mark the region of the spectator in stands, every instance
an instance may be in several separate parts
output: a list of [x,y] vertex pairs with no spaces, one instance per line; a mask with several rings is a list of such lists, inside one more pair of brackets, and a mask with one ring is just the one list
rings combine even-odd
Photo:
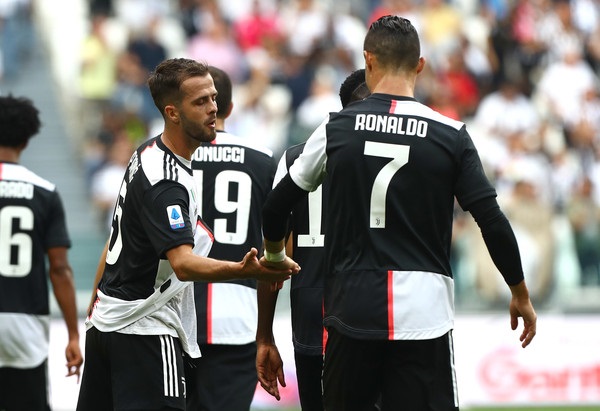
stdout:
[[[590,90],[598,88],[598,77],[591,67],[583,58],[581,45],[567,43],[561,51],[561,59],[550,63],[541,70],[539,81],[534,90],[534,101],[544,117],[555,121],[563,127],[567,126],[570,118],[577,116],[582,104],[584,95]],[[572,146],[573,142],[569,140],[567,135],[567,145]]]
[[80,53],[79,90],[81,100],[80,108],[81,112],[81,124],[83,128],[83,137],[87,139],[92,138],[99,130],[103,111],[108,105],[116,86],[117,51],[112,48],[105,31],[107,16],[100,14],[91,16],[90,31],[86,36],[81,46]]
[[166,48],[160,41],[157,36],[158,25],[160,24],[160,19],[157,17],[150,21],[148,26],[143,28],[138,32],[133,32],[127,45],[127,51],[138,59],[140,65],[149,73],[161,62],[168,57]]
[[201,32],[194,35],[190,40],[187,49],[187,53],[188,57],[199,61],[210,60],[210,63],[221,68],[228,73],[234,83],[242,82],[247,76],[248,67],[244,56],[233,37],[232,31],[227,21],[226,22],[220,13],[214,12],[208,16]]
[[578,261],[581,269],[580,283],[584,286],[590,285],[595,286],[600,286],[600,207],[593,197],[594,185],[592,181],[589,177],[585,176],[580,179],[567,207],[567,214],[573,230]]
[[107,161],[98,169],[91,179],[91,196],[93,203],[99,214],[100,227],[107,237],[110,233],[112,222],[112,212],[119,193],[120,184],[134,149],[133,143],[123,130],[117,137],[115,141],[111,143],[108,153]]

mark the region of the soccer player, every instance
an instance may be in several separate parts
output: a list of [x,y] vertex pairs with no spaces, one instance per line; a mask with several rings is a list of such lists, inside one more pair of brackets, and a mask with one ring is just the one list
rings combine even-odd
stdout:
[[77,408],[81,411],[120,409],[163,410],[185,410],[185,379],[183,362],[200,356],[196,335],[196,317],[193,296],[193,281],[219,281],[252,278],[274,281],[284,280],[300,269],[291,259],[276,269],[265,269],[259,262],[256,248],[250,249],[239,263],[208,258],[214,235],[200,216],[200,200],[191,169],[191,157],[202,142],[212,141],[216,135],[216,90],[207,65],[190,59],[178,58],[166,60],[158,65],[147,81],[154,101],[165,121],[164,131],[160,135],[145,142],[134,152],[127,168],[114,209],[112,231],[96,273],[97,295],[86,324],[86,360]]
[[[324,323],[328,331],[323,374],[324,407],[329,411],[368,410],[381,393],[382,410],[457,410],[458,404],[452,344],[454,313],[453,279],[449,261],[454,199],[477,220],[490,253],[512,294],[509,310],[512,328],[517,329],[519,316],[523,318],[524,328],[520,335],[521,347],[528,347],[536,333],[536,317],[523,276],[519,251],[512,228],[497,204],[495,190],[484,174],[479,156],[463,123],[448,118],[417,102],[414,97],[415,82],[426,61],[421,57],[418,34],[409,20],[396,16],[383,16],[370,26],[364,41],[366,84],[374,94],[335,113],[310,136],[302,153],[290,168],[289,172],[268,196],[263,212],[266,261],[272,266],[286,262],[284,243],[287,217],[294,204],[319,186],[326,174],[331,188],[327,197],[325,241],[327,271],[324,288]],[[278,380],[272,379],[267,388],[273,389]]]
[[[290,299],[295,366],[300,402],[303,411],[314,411],[323,410],[321,381],[323,362],[323,351],[326,332],[323,326],[323,313],[324,243],[323,198],[327,197],[329,186],[326,181],[322,186],[310,193],[292,209],[290,223],[291,232],[288,236],[288,247],[294,260],[303,267],[303,275],[292,278],[290,286]],[[266,381],[272,377],[272,369],[284,382],[283,364],[275,342],[272,330],[278,291],[271,291],[264,282],[259,287],[259,322],[257,338],[257,372],[261,381]],[[343,107],[354,101],[367,97],[370,93],[365,83],[365,69],[360,69],[351,73],[340,86],[339,96]],[[303,143],[291,147],[285,151],[280,160],[275,177],[275,184],[281,180],[304,147]],[[272,394],[279,400],[280,396],[278,390]]]
[[67,376],[79,375],[83,359],[80,348],[73,274],[67,252],[71,244],[67,229],[63,204],[54,184],[37,175],[19,163],[21,155],[26,148],[31,138],[37,134],[41,126],[38,110],[28,98],[8,96],[0,96],[0,410],[49,411],[47,371],[50,319],[48,288],[48,276],[68,331],[68,343],[65,349]]
[[[209,71],[213,79],[217,93],[216,138],[210,142],[202,143],[192,157],[192,169],[199,188],[200,208],[203,219],[214,232],[214,243],[208,257],[236,261],[252,246],[262,251],[262,207],[268,193],[271,189],[276,166],[271,150],[252,144],[248,139],[239,137],[226,132],[225,122],[233,110],[232,85],[229,75],[222,70],[210,65]],[[196,309],[198,324],[198,341],[202,356],[187,373],[187,405],[189,410],[240,411],[249,411],[257,386],[256,359],[257,295],[257,281],[250,279],[223,282],[197,282],[194,286]]]

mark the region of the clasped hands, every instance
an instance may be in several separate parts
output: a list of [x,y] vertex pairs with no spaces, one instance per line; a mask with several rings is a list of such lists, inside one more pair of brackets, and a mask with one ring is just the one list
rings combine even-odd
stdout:
[[[267,261],[264,256],[260,258],[259,263],[264,266],[272,269],[279,270],[291,270],[292,275],[298,274],[301,268],[291,257],[285,256],[284,261],[277,262]],[[270,282],[271,286],[270,287],[271,291],[280,290],[283,286],[284,281],[289,278],[289,276],[283,280]]]

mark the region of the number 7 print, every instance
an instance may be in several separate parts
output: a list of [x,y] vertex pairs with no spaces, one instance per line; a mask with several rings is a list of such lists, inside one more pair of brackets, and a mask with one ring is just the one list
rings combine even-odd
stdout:
[[387,195],[388,187],[395,173],[408,162],[410,146],[385,143],[365,141],[364,154],[368,156],[391,158],[392,160],[385,165],[380,171],[375,178],[371,193],[370,206],[370,228],[385,228],[386,199]]

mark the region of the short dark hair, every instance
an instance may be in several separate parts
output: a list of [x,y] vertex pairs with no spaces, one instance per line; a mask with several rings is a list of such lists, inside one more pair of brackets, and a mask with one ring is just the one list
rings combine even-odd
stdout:
[[9,147],[18,147],[28,142],[29,139],[38,133],[41,125],[38,108],[36,108],[31,100],[25,97],[14,97],[10,94],[6,96],[0,96],[0,146]]
[[150,75],[148,80],[148,84],[154,103],[164,117],[164,107],[170,103],[179,103],[182,99],[180,85],[186,80],[193,77],[203,77],[209,74],[208,65],[204,63],[191,59],[181,58],[173,58],[162,61]]
[[381,17],[372,23],[365,37],[363,50],[373,53],[377,59],[384,67],[405,69],[409,70],[414,69],[418,65],[420,57],[420,42],[418,34],[415,28],[409,20],[398,16],[388,15]]
[[371,94],[365,82],[365,68],[354,70],[345,80],[344,80],[340,87],[339,94],[342,107],[345,107],[349,104],[355,101],[361,100],[367,97]]
[[217,118],[223,119],[227,116],[230,105],[232,101],[232,83],[230,77],[225,71],[213,66],[209,66],[209,71],[213,79],[214,84],[217,91],[216,104],[217,102]]

